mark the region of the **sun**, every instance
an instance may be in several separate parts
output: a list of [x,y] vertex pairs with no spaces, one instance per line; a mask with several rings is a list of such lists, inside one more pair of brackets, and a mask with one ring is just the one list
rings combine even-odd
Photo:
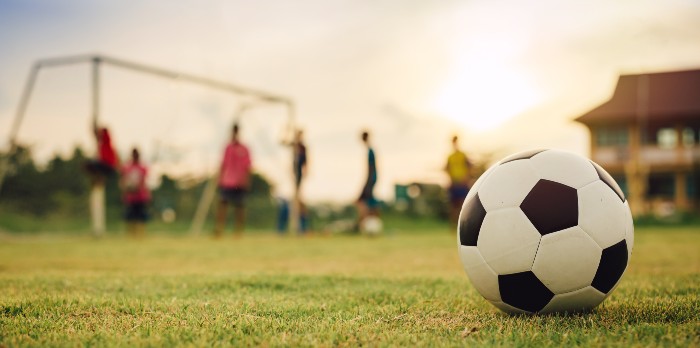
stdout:
[[488,131],[496,128],[509,119],[534,106],[542,99],[536,87],[519,68],[502,59],[494,58],[495,55],[484,54],[477,56],[472,56],[462,60],[457,64],[433,98],[432,109],[440,115],[456,121],[468,128],[475,131]]

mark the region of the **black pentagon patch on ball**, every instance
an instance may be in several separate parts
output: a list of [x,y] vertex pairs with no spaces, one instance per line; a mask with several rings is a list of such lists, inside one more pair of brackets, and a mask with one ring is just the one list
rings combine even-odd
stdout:
[[601,167],[597,163],[590,161],[596,170],[599,178],[602,181],[616,193],[623,203],[625,202],[625,198],[624,194],[619,186],[615,180]]
[[576,189],[563,184],[541,178],[531,190],[521,204],[520,208],[541,234],[544,235],[572,227],[577,226],[578,222],[578,201]]
[[517,160],[528,159],[529,159],[538,154],[545,151],[547,151],[543,149],[538,149],[540,150],[533,150],[521,152],[507,157],[502,160],[499,164],[500,165]]
[[461,245],[468,246],[476,246],[477,244],[478,236],[484,219],[486,215],[486,211],[481,202],[478,194],[465,203],[460,213],[459,226],[459,236]]
[[596,289],[603,293],[607,293],[611,290],[621,277],[625,270],[628,262],[628,252],[626,242],[627,241],[623,240],[618,243],[603,250],[600,262],[596,273],[591,285]]
[[536,276],[532,271],[503,275],[498,276],[499,289],[502,300],[507,304],[519,309],[535,313],[543,309],[553,297],[554,293],[547,288]]

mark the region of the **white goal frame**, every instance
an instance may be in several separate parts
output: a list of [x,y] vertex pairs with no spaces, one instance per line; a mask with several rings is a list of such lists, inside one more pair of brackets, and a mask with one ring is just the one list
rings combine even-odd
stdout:
[[[28,75],[14,119],[9,134],[9,149],[6,155],[0,159],[0,194],[4,178],[8,170],[9,158],[18,150],[17,136],[25,115],[39,73],[42,68],[88,63],[91,65],[91,116],[93,124],[98,124],[100,113],[100,67],[105,64],[129,70],[198,85],[226,92],[238,96],[247,97],[257,102],[264,103],[280,104],[285,106],[289,124],[294,128],[295,116],[295,105],[292,99],[255,89],[194,75],[142,64],[103,55],[92,54],[94,55],[80,55],[40,59],[33,64]],[[215,173],[208,184],[201,199],[190,230],[196,234],[200,233],[210,206],[213,200],[216,181],[219,173]],[[298,232],[299,194],[298,189],[295,185],[293,196],[293,202],[290,218],[290,231],[294,233]],[[96,220],[104,221],[104,197],[101,201],[101,217],[92,216],[93,221],[93,232],[97,234],[102,233],[94,228]]]

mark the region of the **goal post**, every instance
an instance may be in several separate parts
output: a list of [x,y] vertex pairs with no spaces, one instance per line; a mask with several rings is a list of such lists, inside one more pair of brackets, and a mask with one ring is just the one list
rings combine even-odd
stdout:
[[[263,103],[280,104],[286,107],[288,121],[292,126],[295,121],[295,105],[291,99],[263,91],[200,76],[133,62],[102,55],[77,55],[64,57],[41,59],[35,62],[30,69],[10,131],[8,139],[8,153],[0,159],[0,195],[2,191],[2,184],[9,167],[9,159],[17,149],[17,137],[41,69],[51,67],[85,63],[91,63],[91,116],[93,124],[98,125],[100,113],[100,67],[104,64],[142,73],[194,84],[221,91],[241,97],[247,97]],[[100,202],[90,204],[98,205],[97,210],[101,217],[97,217],[92,213],[92,224],[94,232],[99,233],[103,229],[104,213],[104,195],[91,195],[99,198]],[[292,223],[289,228],[293,232],[298,232],[298,224],[293,220],[298,214],[299,210],[297,189],[295,188],[293,195]]]

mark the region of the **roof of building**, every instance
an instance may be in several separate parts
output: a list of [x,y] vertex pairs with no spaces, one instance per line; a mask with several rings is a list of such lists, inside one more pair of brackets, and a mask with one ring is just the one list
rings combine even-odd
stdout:
[[643,112],[646,104],[646,114],[649,121],[672,119],[700,118],[700,69],[696,70],[691,70],[633,75],[620,75],[615,91],[611,99],[576,119],[576,121],[586,124],[615,123],[629,122]]

